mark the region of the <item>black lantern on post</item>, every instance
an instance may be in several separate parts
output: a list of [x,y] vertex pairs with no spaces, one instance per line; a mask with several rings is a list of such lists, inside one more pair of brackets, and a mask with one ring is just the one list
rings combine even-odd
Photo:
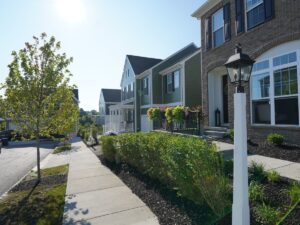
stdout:
[[253,65],[256,62],[250,58],[247,54],[243,54],[242,52],[241,45],[237,43],[235,50],[235,54],[231,56],[228,60],[224,65],[226,66],[231,82],[236,84],[236,92],[239,93],[243,93],[244,91],[244,87],[242,86],[242,82],[248,82],[250,78]]

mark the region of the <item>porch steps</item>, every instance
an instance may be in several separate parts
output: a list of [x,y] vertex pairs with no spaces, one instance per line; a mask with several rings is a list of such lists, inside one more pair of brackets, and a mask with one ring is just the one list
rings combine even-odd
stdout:
[[221,139],[225,137],[229,134],[229,129],[226,127],[206,127],[204,131],[204,135],[205,135],[207,139]]

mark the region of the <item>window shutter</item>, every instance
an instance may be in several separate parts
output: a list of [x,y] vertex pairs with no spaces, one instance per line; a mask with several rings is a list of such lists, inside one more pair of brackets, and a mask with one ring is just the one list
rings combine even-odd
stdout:
[[205,40],[206,50],[209,50],[211,48],[212,38],[211,36],[212,32],[211,27],[212,29],[211,24],[212,26],[211,21],[211,17],[209,17],[205,19]]
[[244,0],[235,0],[236,10],[236,34],[238,34],[242,32],[244,32]]
[[274,4],[274,0],[264,0],[265,14],[265,19],[267,20],[273,18],[275,13],[274,10],[275,12],[274,8],[275,10]]
[[149,78],[146,78],[146,93],[148,96],[149,92]]
[[225,4],[223,8],[224,24],[224,33],[225,41],[226,41],[230,40],[231,36],[231,26],[230,9],[230,3],[226,3],[228,4]]
[[167,87],[167,75],[165,75],[164,77],[163,75],[164,89],[165,89],[164,92],[167,93],[168,92]]
[[173,72],[172,77],[172,87],[173,93],[175,90],[175,78],[174,80],[175,77]]

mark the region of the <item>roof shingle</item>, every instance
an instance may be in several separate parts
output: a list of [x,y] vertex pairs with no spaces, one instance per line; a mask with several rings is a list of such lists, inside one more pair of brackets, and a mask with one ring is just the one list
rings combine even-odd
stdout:
[[134,71],[135,75],[137,75],[143,72],[157,64],[162,61],[161,59],[151,58],[143,57],[139,56],[127,55],[127,56]]
[[120,102],[121,100],[121,90],[119,89],[101,89],[102,94],[105,101],[106,102]]

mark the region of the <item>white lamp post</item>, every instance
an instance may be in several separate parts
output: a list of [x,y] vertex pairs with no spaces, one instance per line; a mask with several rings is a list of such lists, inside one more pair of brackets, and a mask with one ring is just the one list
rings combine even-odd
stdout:
[[225,65],[227,69],[231,82],[236,85],[236,92],[234,95],[234,154],[233,195],[232,218],[232,225],[250,225],[250,215],[248,191],[248,177],[247,154],[247,138],[246,115],[246,94],[244,93],[244,89],[243,84],[249,81],[253,65],[255,61],[251,59],[248,55],[242,53],[240,45],[238,44],[235,50],[235,54],[229,58]]

